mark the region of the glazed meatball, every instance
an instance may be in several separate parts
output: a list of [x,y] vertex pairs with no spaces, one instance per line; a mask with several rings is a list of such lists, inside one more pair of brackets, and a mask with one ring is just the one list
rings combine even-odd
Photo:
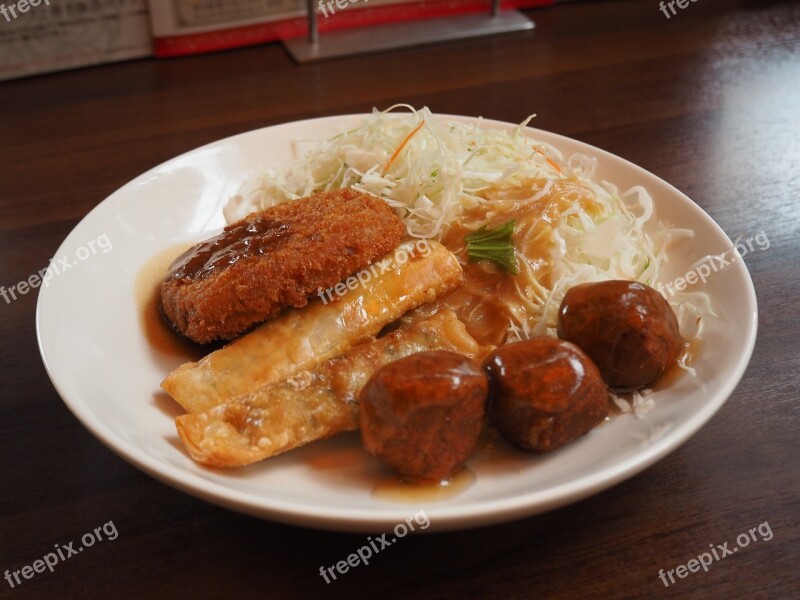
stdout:
[[558,320],[558,336],[581,347],[597,365],[605,380],[611,387],[634,388],[646,386],[661,377],[669,367],[675,363],[683,348],[676,317],[668,302],[653,288],[637,282],[616,280],[578,285],[569,290],[561,303]]
[[509,344],[496,349],[486,360],[485,365],[490,381],[490,415],[499,432],[509,441],[524,449],[540,452],[552,451],[582,436],[608,415],[607,388],[596,366],[580,348],[568,342],[550,337],[539,337],[525,341]]
[[483,425],[489,381],[483,371],[471,360],[454,352],[442,351],[428,351],[409,356],[384,366],[372,376],[360,394],[360,422],[362,442],[366,450],[407,479],[422,482],[440,481],[448,478],[459,469],[475,447]]

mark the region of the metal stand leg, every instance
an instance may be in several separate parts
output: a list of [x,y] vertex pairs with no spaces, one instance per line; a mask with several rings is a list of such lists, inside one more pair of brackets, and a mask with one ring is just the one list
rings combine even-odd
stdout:
[[317,17],[316,11],[314,5],[313,0],[306,0],[307,8],[309,32],[309,44],[316,47],[319,43],[319,37]]

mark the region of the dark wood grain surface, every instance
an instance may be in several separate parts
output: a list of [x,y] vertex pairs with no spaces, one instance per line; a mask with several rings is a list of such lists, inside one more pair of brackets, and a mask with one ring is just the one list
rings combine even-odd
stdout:
[[[655,0],[566,3],[532,13],[537,31],[298,66],[278,44],[168,61],[145,60],[0,83],[0,284],[8,287],[42,268],[77,222],[115,189],[156,164],[205,143],[253,128],[316,116],[360,112],[400,102],[430,106],[434,111],[518,121],[535,111],[536,125],[602,147],[663,177],[694,199],[734,238],[743,233],[767,232],[771,248],[746,257],[759,302],[759,333],[753,357],[741,383],[719,413],[687,443],[645,472],[594,497],[540,516],[484,529],[409,538],[327,586],[317,571],[347,556],[364,543],[365,536],[314,531],[245,517],[177,492],[130,466],[94,438],[67,410],[49,381],[38,353],[35,331],[36,291],[8,304],[0,298],[0,482],[0,573],[29,564],[51,550],[112,519],[119,536],[13,587],[0,578],[0,598],[656,598],[797,598],[800,591],[800,456],[798,411],[800,254],[800,3],[711,0],[691,3],[668,21]],[[666,587],[657,575],[766,521],[774,535]]]

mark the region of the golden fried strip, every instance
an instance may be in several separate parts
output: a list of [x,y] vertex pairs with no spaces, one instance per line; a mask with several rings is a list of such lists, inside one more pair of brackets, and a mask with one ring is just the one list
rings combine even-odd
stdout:
[[421,304],[431,301],[463,282],[463,272],[456,258],[443,246],[433,241],[422,240],[415,243],[407,241],[366,270],[347,280],[352,284],[349,288],[340,283],[341,297],[330,292],[302,309],[291,309],[219,350],[213,352],[197,362],[186,363],[173,371],[162,383],[162,388],[189,412],[206,411],[223,402],[249,394],[265,385],[283,380],[295,372],[311,368],[342,353],[375,335],[385,326]]
[[384,364],[414,353],[427,350],[450,350],[473,356],[481,350],[452,311],[445,310],[427,319],[414,322],[406,329],[401,328],[379,339],[359,345],[343,356],[332,359],[312,370],[299,372],[285,381],[265,387],[250,395],[214,408],[207,412],[181,415],[176,420],[177,430],[192,458],[200,463],[220,467],[246,465],[338,433],[358,429],[359,423],[358,394],[371,375]]

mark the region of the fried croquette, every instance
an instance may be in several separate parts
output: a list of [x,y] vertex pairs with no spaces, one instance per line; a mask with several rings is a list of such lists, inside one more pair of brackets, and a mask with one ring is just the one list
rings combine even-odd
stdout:
[[367,267],[399,244],[405,232],[403,223],[382,199],[350,189],[342,189],[284,203],[253,214],[225,228],[222,233],[193,247],[175,260],[161,286],[161,312],[172,328],[189,339],[202,344],[233,338],[257,324],[275,316],[287,307],[306,306],[309,297],[336,284],[348,276]]

